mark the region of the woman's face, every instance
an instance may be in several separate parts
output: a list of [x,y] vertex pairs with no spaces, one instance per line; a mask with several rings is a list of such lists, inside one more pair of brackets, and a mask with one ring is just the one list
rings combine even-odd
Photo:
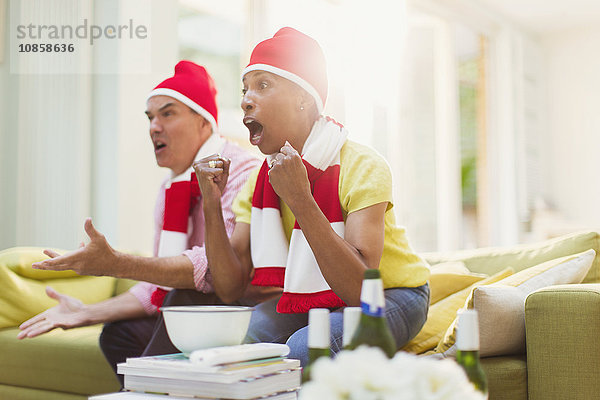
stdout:
[[299,112],[302,99],[301,88],[292,82],[277,75],[264,71],[251,71],[243,77],[243,95],[241,106],[244,112],[244,125],[248,128],[250,135],[250,142],[258,147],[263,154],[272,154],[278,152],[286,140],[293,143],[299,134]]

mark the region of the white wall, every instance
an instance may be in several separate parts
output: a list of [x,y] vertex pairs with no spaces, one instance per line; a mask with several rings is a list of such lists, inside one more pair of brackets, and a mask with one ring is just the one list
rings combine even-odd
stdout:
[[600,54],[598,44],[600,40],[600,26],[596,26],[561,32],[543,37],[542,40],[546,70],[546,103],[547,117],[541,137],[543,144],[543,192],[547,200],[568,218],[579,226],[600,227],[600,180],[598,176],[600,169]]

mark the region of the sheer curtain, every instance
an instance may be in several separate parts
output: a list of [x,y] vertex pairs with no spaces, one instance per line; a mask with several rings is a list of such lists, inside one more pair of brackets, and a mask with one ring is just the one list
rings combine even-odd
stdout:
[[[42,57],[17,56],[16,49],[11,47],[11,53],[4,61],[9,63],[12,74],[8,77],[11,90],[1,94],[9,100],[12,112],[2,121],[4,134],[11,137],[6,146],[1,146],[2,158],[11,159],[13,164],[3,172],[4,187],[14,189],[4,191],[2,211],[7,223],[3,225],[2,248],[17,245],[28,245],[73,247],[78,241],[82,219],[90,213],[90,160],[91,78],[87,74],[72,75],[68,74],[48,75],[46,71],[62,69],[69,62],[84,70],[89,70],[91,63],[91,52],[83,49],[70,57]],[[30,23],[73,24],[80,18],[91,14],[92,1],[71,0],[58,3],[42,1],[10,2],[10,15],[11,27],[17,20],[26,25]]]

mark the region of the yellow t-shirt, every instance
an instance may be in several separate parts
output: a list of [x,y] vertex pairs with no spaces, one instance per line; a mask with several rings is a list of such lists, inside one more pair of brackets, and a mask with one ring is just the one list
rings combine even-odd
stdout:
[[[388,203],[385,215],[385,229],[384,248],[379,267],[385,288],[400,287],[416,287],[425,284],[429,278],[430,272],[427,263],[412,251],[407,241],[405,228],[396,226],[392,200],[392,178],[388,164],[380,155],[370,148],[348,140],[340,150],[340,172],[339,195],[344,221],[348,214],[382,202]],[[235,199],[232,208],[236,215],[236,222],[250,224],[251,218],[251,203],[258,173],[258,169],[250,174],[249,178]],[[289,242],[295,221],[295,217],[287,205],[281,201],[280,205],[284,230]]]

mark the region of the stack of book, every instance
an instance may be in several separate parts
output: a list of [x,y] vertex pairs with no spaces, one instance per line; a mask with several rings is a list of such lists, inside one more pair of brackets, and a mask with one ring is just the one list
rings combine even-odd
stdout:
[[[172,396],[156,394],[136,392],[117,392],[119,393],[114,393],[89,397],[88,400],[202,400],[203,398],[188,396]],[[295,391],[293,392],[284,392],[259,398],[256,400],[297,400],[297,395]]]
[[301,368],[298,360],[285,358],[290,349],[283,345],[262,344],[231,346],[225,348],[209,349],[192,353],[188,359],[183,353],[135,358],[130,358],[124,363],[118,365],[118,373],[124,375],[124,388],[130,391],[91,397],[90,400],[152,399],[156,398],[165,400],[186,399],[193,397],[209,399],[234,399],[247,400],[251,399],[288,400],[296,399],[296,392],[300,386],[301,378]]

